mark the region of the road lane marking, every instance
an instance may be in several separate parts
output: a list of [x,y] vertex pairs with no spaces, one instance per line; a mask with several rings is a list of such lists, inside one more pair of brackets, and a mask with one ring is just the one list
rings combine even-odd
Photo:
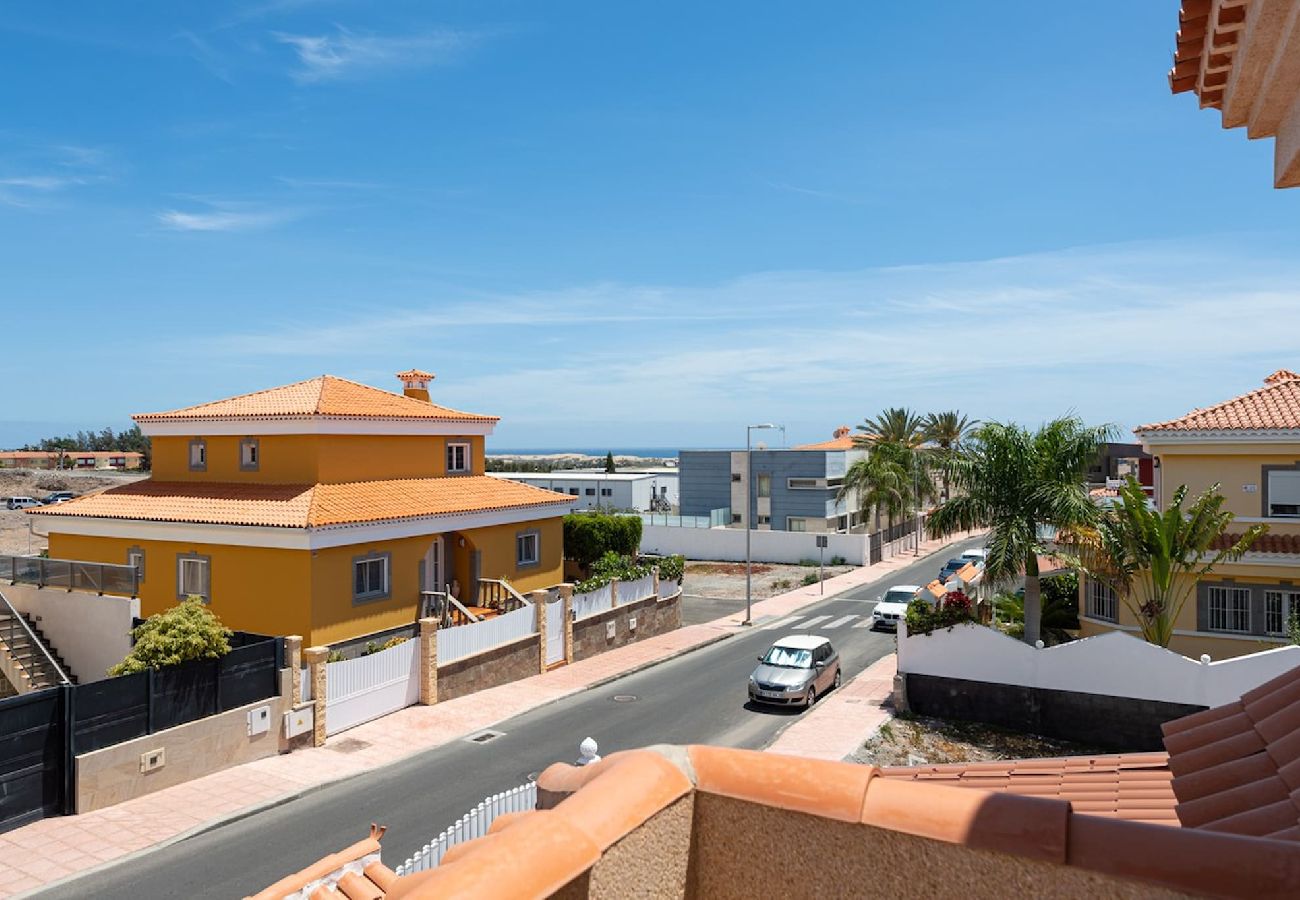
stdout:
[[832,617],[829,615],[823,615],[821,616],[816,616],[798,625],[793,626],[797,629],[804,629],[814,627],[820,623],[828,620]]
[[852,626],[854,628],[870,628],[873,623],[873,619],[870,617],[864,617],[862,621],[857,623]]
[[787,626],[804,618],[804,615],[795,615],[782,619],[778,620],[764,626],[764,630],[769,630]]
[[849,614],[829,622],[823,627],[827,629],[836,629],[859,617],[857,614]]

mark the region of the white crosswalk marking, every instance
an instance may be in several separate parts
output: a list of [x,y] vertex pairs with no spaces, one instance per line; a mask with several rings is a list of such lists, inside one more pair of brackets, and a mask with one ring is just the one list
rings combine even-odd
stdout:
[[829,615],[823,615],[821,616],[816,616],[798,625],[794,626],[797,629],[803,629],[812,628],[823,622],[828,620],[832,617]]
[[826,629],[836,629],[859,617],[857,614],[849,614],[829,622],[823,627]]
[[852,626],[854,628],[870,628],[873,620],[870,616],[865,616],[862,621],[857,623]]
[[804,618],[802,615],[795,615],[775,621],[764,626],[764,630],[774,629],[788,626]]

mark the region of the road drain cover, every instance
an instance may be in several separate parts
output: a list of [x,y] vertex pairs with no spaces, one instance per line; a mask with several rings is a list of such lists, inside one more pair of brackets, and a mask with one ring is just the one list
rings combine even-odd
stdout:
[[468,742],[479,744],[485,744],[505,735],[501,732],[488,730],[470,736],[464,739]]
[[625,694],[619,694],[621,695],[616,695],[612,698],[614,702],[621,703],[629,703],[634,702],[638,699],[635,695]]

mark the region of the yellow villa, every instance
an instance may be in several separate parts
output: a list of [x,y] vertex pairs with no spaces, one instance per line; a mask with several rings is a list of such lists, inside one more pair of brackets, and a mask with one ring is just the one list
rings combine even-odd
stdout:
[[308,644],[333,644],[412,625],[420,613],[421,590],[447,589],[469,604],[476,598],[480,579],[505,579],[521,594],[562,581],[562,516],[570,509],[572,497],[485,475],[485,440],[499,419],[433,404],[429,396],[430,372],[401,372],[402,395],[330,376],[176,410],[133,417],[154,447],[152,478],[58,505],[31,510],[49,531],[49,553],[52,558],[137,565],[141,575],[139,593],[143,615],[155,614],[191,594],[201,595],[230,628],[275,635],[300,634]]
[[[1248,524],[1266,523],[1269,530],[1239,562],[1221,564],[1213,574],[1201,580],[1179,616],[1170,649],[1194,657],[1208,653],[1214,660],[1246,654],[1287,642],[1287,626],[1292,610],[1300,610],[1300,375],[1284,369],[1269,375],[1261,389],[1173,420],[1141,426],[1134,431],[1155,462],[1155,499],[1162,510],[1179,485],[1187,484],[1191,497],[1217,483],[1237,526],[1225,539],[1225,545],[1235,542]],[[1104,585],[1089,581],[1083,585],[1082,633],[1086,636],[1116,629],[1137,630],[1135,618]]]

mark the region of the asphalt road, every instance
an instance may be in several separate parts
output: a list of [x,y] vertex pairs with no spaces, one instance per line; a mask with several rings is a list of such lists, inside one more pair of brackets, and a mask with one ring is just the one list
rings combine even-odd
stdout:
[[[40,897],[93,898],[232,898],[252,893],[297,870],[364,837],[371,821],[390,826],[384,842],[384,861],[394,867],[487,796],[520,784],[554,762],[576,760],[578,743],[589,735],[598,741],[601,754],[658,743],[706,743],[756,749],[766,746],[803,711],[751,707],[747,702],[747,679],[760,653],[785,632],[826,634],[840,650],[846,680],[894,649],[894,636],[862,627],[882,586],[871,586],[823,601],[793,617],[774,621],[756,620],[754,630],[532,711],[494,726],[502,735],[482,744],[458,740],[407,760],[313,792],[42,893]],[[934,555],[896,573],[893,583],[927,583],[947,557]]]

